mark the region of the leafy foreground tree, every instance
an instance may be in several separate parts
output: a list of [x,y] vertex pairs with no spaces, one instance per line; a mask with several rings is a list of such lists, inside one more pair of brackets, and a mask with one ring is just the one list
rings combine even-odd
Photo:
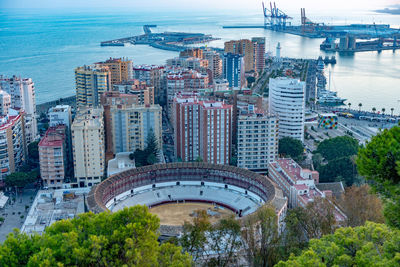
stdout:
[[98,214],[88,213],[82,214],[71,220],[63,220],[55,223],[46,229],[42,236],[21,234],[16,230],[8,236],[5,242],[0,247],[0,266],[132,266],[191,266],[191,259],[189,255],[181,253],[181,248],[169,243],[158,244],[156,231],[159,227],[159,219],[154,215],[150,214],[146,206],[134,206],[115,213],[105,212]]
[[364,148],[360,149],[357,159],[357,165],[359,173],[364,176],[368,180],[372,182],[371,185],[375,192],[379,194],[384,200],[385,205],[384,209],[384,213],[387,223],[392,226],[396,227],[400,229],[400,127],[396,126],[388,130],[386,129],[370,140]]
[[303,266],[358,266],[400,266],[400,230],[394,230],[383,224],[379,224],[368,222],[363,226],[352,228],[353,227],[340,228],[333,234],[324,236],[320,239],[313,239],[310,241],[309,248],[304,251],[298,256],[293,255],[285,262],[281,261],[275,266],[280,267],[294,266],[298,267]]
[[370,221],[378,223],[384,223],[383,210],[383,205],[381,200],[374,194],[370,192],[370,188],[366,183],[365,185],[348,187],[342,197],[338,202],[343,209],[347,217],[347,226],[354,227],[364,225],[366,221]]
[[304,147],[301,141],[298,140],[290,137],[285,137],[279,140],[279,142],[278,153],[283,155],[286,156],[290,157],[296,161],[301,160],[304,151]]
[[241,227],[239,221],[232,216],[231,217],[223,218],[216,224],[211,224],[207,212],[204,210],[197,210],[197,217],[194,218],[193,223],[185,222],[183,229],[183,234],[177,242],[183,247],[183,249],[192,255],[194,260],[198,265],[209,266],[229,266],[238,260],[238,252],[242,244],[240,236],[241,236]]

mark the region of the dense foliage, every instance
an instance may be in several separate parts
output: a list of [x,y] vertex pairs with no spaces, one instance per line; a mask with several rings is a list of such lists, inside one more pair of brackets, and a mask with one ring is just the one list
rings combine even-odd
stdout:
[[157,163],[158,161],[157,157],[159,152],[158,145],[154,132],[150,129],[146,142],[147,144],[145,149],[144,150],[136,149],[134,153],[130,154],[130,159],[135,159],[135,163],[136,167],[138,167],[150,165]]
[[359,178],[354,158],[358,151],[359,147],[357,139],[347,136],[338,137],[327,139],[321,142],[314,153],[313,160],[314,166],[320,174],[320,182],[327,182],[344,181],[347,187],[359,182]]
[[327,139],[321,142],[318,146],[316,153],[320,154],[328,161],[335,159],[356,155],[358,151],[359,146],[357,140],[351,137],[347,136],[341,136],[333,138]]
[[301,141],[290,137],[285,137],[279,140],[279,142],[278,153],[284,156],[290,157],[295,160],[301,160],[304,151],[304,147]]
[[34,170],[33,172],[15,172],[6,176],[5,181],[6,186],[11,187],[17,187],[21,188],[26,186],[28,184],[35,182],[37,179],[37,174]]
[[386,225],[367,222],[365,226],[355,227],[340,228],[333,234],[327,235],[319,239],[311,239],[309,247],[298,256],[292,255],[287,261],[278,263],[277,267],[294,266],[298,267],[303,266],[305,267],[312,266],[400,266],[400,231],[391,229]]
[[170,243],[158,244],[156,232],[159,226],[159,220],[156,216],[149,213],[147,207],[141,206],[136,206],[114,213],[104,212],[99,214],[85,213],[72,220],[63,220],[55,223],[46,229],[42,236],[36,235],[29,236],[16,231],[8,236],[5,242],[0,247],[0,266],[132,266],[191,266],[191,260],[189,254],[182,254],[180,248]]
[[373,188],[385,201],[384,215],[389,225],[400,228],[400,127],[398,126],[387,130],[387,129],[371,139],[364,148],[360,149],[357,159],[357,164],[360,174],[370,181]]

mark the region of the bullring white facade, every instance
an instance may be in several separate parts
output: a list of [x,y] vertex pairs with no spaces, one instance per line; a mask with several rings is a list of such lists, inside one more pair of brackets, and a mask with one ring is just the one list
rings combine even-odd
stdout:
[[279,138],[290,137],[297,139],[303,142],[304,140],[305,103],[305,82],[302,82],[296,79],[287,78],[279,77],[281,78],[270,79],[269,84],[269,112],[277,115],[279,119]]

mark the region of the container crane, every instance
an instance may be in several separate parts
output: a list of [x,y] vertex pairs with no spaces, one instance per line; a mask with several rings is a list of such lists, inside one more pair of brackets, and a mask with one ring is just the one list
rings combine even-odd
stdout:
[[275,2],[274,3],[270,2],[270,9],[266,8],[264,2],[262,3],[264,15],[264,26],[265,28],[270,27],[275,30],[284,29],[287,27],[285,26],[290,26],[290,22],[287,21],[293,19],[293,18],[289,16],[281,10],[277,8]]

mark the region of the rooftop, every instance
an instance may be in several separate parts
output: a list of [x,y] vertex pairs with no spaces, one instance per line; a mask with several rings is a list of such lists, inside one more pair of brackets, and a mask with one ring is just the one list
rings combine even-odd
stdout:
[[84,194],[88,194],[91,188],[78,188],[76,189],[43,190],[39,190],[30,209],[25,221],[21,228],[21,232],[31,234],[35,232],[39,234],[42,234],[47,226],[49,226],[55,222],[60,220],[73,218],[77,215],[85,212],[84,203]]
[[46,132],[44,136],[40,141],[39,143],[39,147],[60,147],[63,145],[65,138],[65,132],[66,126],[64,125],[58,125],[54,127],[50,127]]
[[114,159],[111,159],[108,163],[107,173],[107,177],[130,169],[135,168],[135,161],[130,159],[129,156],[132,152],[120,152],[122,153],[117,153]]

